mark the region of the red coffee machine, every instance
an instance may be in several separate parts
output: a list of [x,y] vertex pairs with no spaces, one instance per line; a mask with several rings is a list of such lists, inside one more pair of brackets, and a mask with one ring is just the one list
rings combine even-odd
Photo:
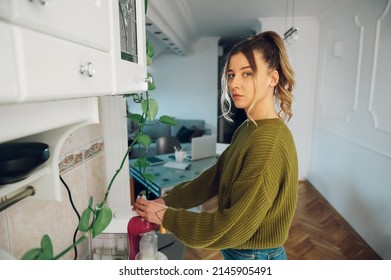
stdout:
[[140,248],[139,246],[141,238],[141,234],[142,234],[159,229],[157,224],[150,223],[139,216],[135,216],[130,219],[128,223],[128,229],[127,227],[128,232],[129,248],[129,259],[134,260],[136,259],[136,256],[139,252]]

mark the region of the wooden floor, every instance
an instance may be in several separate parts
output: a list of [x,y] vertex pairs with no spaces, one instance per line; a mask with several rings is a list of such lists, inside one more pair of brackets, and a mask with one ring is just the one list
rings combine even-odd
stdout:
[[[376,260],[381,259],[363,240],[335,210],[327,202],[315,189],[310,183],[304,181],[299,183],[297,208],[291,228],[289,237],[285,247],[287,253],[288,259],[295,260]],[[215,260],[222,259],[221,255],[218,251],[198,249],[185,248],[184,259],[208,259]]]

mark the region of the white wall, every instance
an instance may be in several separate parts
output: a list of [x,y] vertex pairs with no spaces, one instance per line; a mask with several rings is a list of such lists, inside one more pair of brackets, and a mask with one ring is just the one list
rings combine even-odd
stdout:
[[[310,150],[312,138],[312,122],[315,86],[317,59],[319,24],[317,18],[295,18],[295,26],[299,28],[299,40],[292,43],[286,44],[290,60],[295,73],[296,83],[296,87],[293,92],[294,98],[293,109],[293,115],[288,125],[291,130],[294,137],[298,155],[299,167],[299,179],[303,180],[307,179],[309,170],[311,150]],[[276,18],[259,18],[261,25],[261,29],[256,32],[272,30],[278,33],[282,36],[286,30],[286,19]]]
[[159,115],[168,115],[188,119],[204,119],[208,128],[212,129],[212,133],[217,134],[218,72],[218,42],[219,38],[211,38],[209,37],[200,39],[194,43],[192,55],[186,56],[179,56],[170,52],[162,53],[155,59],[150,67],[150,72],[153,74],[157,88],[151,92],[159,104]]
[[391,97],[389,88],[391,57],[391,18],[390,1],[386,0],[370,1],[366,0],[347,1],[327,13],[320,21],[319,65],[317,83],[313,141],[309,179],[323,195],[350,224],[377,252],[383,259],[391,259],[391,113],[390,109]]

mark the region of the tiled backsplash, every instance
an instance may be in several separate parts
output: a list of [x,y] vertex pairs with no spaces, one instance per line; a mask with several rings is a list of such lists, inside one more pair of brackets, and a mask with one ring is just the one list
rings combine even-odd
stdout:
[[[55,254],[60,252],[71,244],[75,230],[78,224],[78,218],[71,205],[65,186],[62,190],[62,201],[46,201],[29,198],[21,201],[4,211],[0,213],[0,248],[4,249],[19,259],[28,250],[38,246],[43,235],[48,234],[52,241]],[[60,174],[70,189],[73,201],[80,215],[87,206],[90,195],[94,198],[94,204],[102,200],[107,186],[105,174],[105,160],[103,151],[104,147],[101,124],[96,124],[82,127],[70,135],[65,141],[60,154],[59,162]],[[87,241],[78,246],[78,259],[85,259],[90,255],[89,242]],[[74,259],[74,251],[71,251],[62,259]]]
[[103,140],[99,139],[96,140],[99,142],[92,143],[84,149],[76,153],[72,153],[63,158],[59,163],[59,168],[60,174],[62,174],[72,168],[73,168],[91,158],[97,155],[102,151],[104,147]]

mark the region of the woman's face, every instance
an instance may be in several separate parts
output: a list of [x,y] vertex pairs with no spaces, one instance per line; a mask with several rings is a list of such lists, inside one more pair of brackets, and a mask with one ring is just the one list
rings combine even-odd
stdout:
[[[274,87],[277,83],[275,82],[275,75],[276,71],[270,71],[267,66],[260,52],[254,52],[254,55],[257,66],[257,73],[254,72],[244,54],[241,52],[231,56],[228,67],[227,76],[230,94],[236,108],[244,109],[249,116],[249,109],[254,101],[254,106],[251,110],[251,112],[260,112],[271,109],[269,102],[274,109],[273,93]],[[277,75],[277,81],[278,83],[278,73]]]

